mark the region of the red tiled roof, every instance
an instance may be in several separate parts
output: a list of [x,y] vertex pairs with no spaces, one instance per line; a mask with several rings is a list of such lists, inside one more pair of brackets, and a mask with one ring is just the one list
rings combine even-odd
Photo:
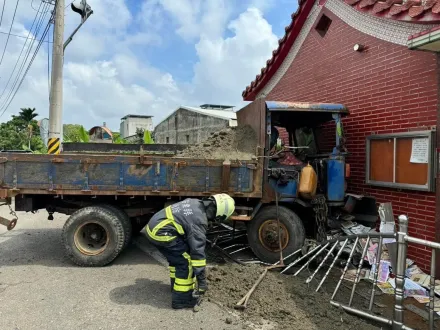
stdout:
[[[356,9],[365,12],[381,17],[420,23],[435,23],[440,22],[440,0],[344,0],[340,0],[352,6]],[[266,62],[266,66],[262,68],[260,73],[242,93],[243,99],[247,101],[251,101],[255,99],[258,93],[274,75],[284,60],[302,28],[316,0],[299,0],[299,5],[297,11],[291,15],[292,21],[285,29],[286,33],[278,42],[278,48],[272,52],[272,57]],[[326,1],[319,0],[320,4]]]
[[346,3],[361,11],[368,12],[374,15],[382,17],[408,21],[415,21],[428,22],[439,21],[440,17],[440,0],[345,0]]

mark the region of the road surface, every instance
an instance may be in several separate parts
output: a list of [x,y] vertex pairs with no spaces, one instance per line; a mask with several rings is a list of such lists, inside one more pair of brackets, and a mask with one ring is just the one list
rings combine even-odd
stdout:
[[[142,250],[132,245],[118,257],[113,264],[102,268],[83,268],[75,266],[65,258],[60,236],[66,216],[55,214],[55,221],[48,221],[46,211],[35,214],[18,213],[19,219],[17,227],[12,231],[8,232],[0,225],[0,330],[53,329],[208,329],[243,329],[243,325],[239,319],[212,303],[204,301],[200,312],[194,313],[190,310],[177,311],[170,309],[171,299],[167,269],[160,264]],[[8,208],[0,207],[0,216],[8,216]]]

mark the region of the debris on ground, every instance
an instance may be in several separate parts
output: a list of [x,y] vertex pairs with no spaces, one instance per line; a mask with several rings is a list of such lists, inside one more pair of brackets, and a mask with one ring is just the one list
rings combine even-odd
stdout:
[[[268,320],[276,323],[273,329],[294,329],[298,330],[323,329],[375,329],[377,328],[361,319],[347,314],[341,310],[331,307],[329,303],[330,297],[323,297],[323,293],[316,293],[305,284],[304,279],[282,275],[275,271],[267,272],[266,278],[260,284],[249,301],[247,309],[240,313],[244,319],[257,324]],[[210,289],[207,294],[208,298],[219,303],[232,310],[237,302],[248,292],[260,276],[264,268],[257,265],[250,265],[246,266],[231,264],[220,266],[215,266],[208,269],[208,278]]]
[[254,159],[256,154],[257,140],[256,133],[249,125],[244,126],[226,128],[218,132],[212,133],[208,139],[196,145],[193,145],[182,151],[178,152],[175,157],[184,158],[209,159],[230,160],[250,160]]

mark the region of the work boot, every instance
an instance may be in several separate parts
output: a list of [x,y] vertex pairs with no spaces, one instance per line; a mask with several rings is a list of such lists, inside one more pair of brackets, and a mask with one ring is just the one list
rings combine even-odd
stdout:
[[172,308],[174,309],[178,309],[193,308],[197,303],[197,298],[190,298],[192,299],[184,300],[173,300],[172,303]]

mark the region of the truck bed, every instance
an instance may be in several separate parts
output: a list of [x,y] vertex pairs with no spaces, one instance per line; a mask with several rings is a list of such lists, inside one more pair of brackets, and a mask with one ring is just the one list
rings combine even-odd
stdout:
[[229,163],[217,160],[212,160],[160,157],[140,155],[105,155],[75,154],[47,155],[11,153],[2,153],[0,157],[0,198],[10,197],[19,194],[89,195],[163,196],[202,196],[222,192],[228,193],[232,196],[261,198],[262,194],[261,182],[262,170],[256,161],[242,161],[236,160]]

